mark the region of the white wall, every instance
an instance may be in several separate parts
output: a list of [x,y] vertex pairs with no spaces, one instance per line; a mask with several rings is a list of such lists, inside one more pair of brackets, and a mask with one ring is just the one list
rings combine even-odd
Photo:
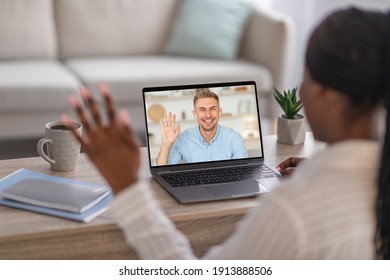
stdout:
[[292,87],[300,84],[303,74],[304,60],[304,56],[307,40],[312,28],[318,24],[324,16],[338,8],[351,6],[352,5],[363,8],[371,9],[390,10],[390,0],[270,0],[266,1],[258,0],[259,2],[263,2],[264,6],[271,8],[286,14],[290,15],[296,24],[298,40],[297,56],[297,60],[294,74],[289,87]]

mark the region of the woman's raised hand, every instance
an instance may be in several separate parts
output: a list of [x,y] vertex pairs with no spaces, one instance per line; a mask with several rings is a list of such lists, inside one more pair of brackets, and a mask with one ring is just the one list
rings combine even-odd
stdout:
[[[130,128],[128,113],[122,109],[117,117],[113,101],[110,95],[108,87],[104,84],[100,83],[100,90],[104,99],[105,109],[103,112],[99,112],[98,105],[90,93],[84,88],[79,89],[86,107],[84,108],[75,96],[71,96],[70,102],[78,117],[83,127],[83,136],[79,135],[74,128],[68,116],[62,116],[62,120],[67,127],[71,130],[76,138],[81,144],[90,159],[110,185],[115,193],[119,192],[127,186],[137,181],[140,162],[139,140]],[[108,123],[105,127],[102,122],[101,113],[107,114]]]

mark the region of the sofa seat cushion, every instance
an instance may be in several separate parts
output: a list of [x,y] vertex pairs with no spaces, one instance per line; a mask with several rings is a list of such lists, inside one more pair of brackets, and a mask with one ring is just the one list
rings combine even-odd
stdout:
[[60,63],[52,60],[26,60],[22,61],[3,61],[0,64],[0,94],[1,98],[0,109],[4,114],[8,111],[15,112],[19,111],[24,113],[42,110],[55,110],[68,107],[68,96],[71,94],[76,94],[78,89],[79,83],[76,77]]
[[142,91],[143,87],[170,85],[201,83],[234,81],[245,80],[253,80],[257,82],[258,91],[260,96],[271,94],[273,82],[271,72],[264,67],[244,61],[231,61],[162,56],[135,56],[133,57],[127,57],[84,59],[69,59],[64,62],[79,78],[83,83],[96,94],[98,92],[97,88],[100,81],[106,82],[112,90],[115,99],[119,102],[135,103],[142,104]]

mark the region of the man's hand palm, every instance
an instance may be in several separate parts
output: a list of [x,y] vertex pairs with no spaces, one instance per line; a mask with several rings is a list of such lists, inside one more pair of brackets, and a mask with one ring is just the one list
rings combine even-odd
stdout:
[[170,127],[165,127],[162,131],[162,140],[164,144],[173,144],[176,140],[177,139],[179,134],[179,130],[178,129],[173,127],[174,126],[168,126]]

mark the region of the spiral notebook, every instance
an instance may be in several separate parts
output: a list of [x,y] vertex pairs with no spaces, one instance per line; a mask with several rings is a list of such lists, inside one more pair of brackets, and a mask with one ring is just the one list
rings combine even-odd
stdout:
[[0,204],[8,206],[42,213],[80,221],[87,222],[100,214],[107,209],[109,203],[113,197],[112,191],[108,186],[84,182],[43,174],[25,169],[21,169],[0,180]]

